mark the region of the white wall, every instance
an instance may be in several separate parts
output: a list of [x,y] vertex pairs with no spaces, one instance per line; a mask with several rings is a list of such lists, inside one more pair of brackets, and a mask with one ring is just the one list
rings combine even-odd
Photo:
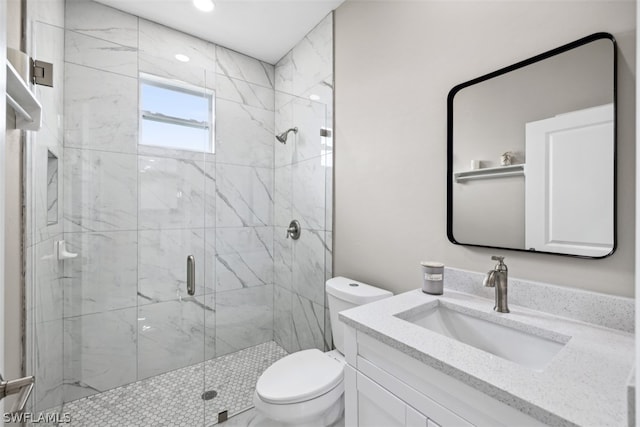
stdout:
[[[335,12],[336,137],[334,274],[352,277],[398,292],[419,287],[419,260],[438,259],[450,266],[484,272],[493,266],[491,254],[504,254],[512,276],[626,296],[633,296],[635,188],[634,182],[635,78],[635,5],[634,1],[566,2],[485,1],[461,2],[348,1]],[[450,89],[457,84],[598,31],[610,31],[618,41],[618,249],[614,255],[603,260],[584,260],[565,257],[471,248],[451,244],[446,237],[446,98]]]

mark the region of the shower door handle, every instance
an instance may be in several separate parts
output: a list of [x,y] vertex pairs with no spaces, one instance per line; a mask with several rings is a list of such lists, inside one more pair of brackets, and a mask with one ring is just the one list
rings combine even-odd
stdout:
[[188,295],[193,296],[195,293],[195,259],[193,255],[189,255],[187,258],[187,291]]
[[34,386],[35,380],[35,376],[29,376],[21,378],[15,380],[5,381],[0,374],[0,400],[9,395],[20,393],[18,397],[11,408],[10,413],[16,413],[24,411],[27,401],[30,396]]

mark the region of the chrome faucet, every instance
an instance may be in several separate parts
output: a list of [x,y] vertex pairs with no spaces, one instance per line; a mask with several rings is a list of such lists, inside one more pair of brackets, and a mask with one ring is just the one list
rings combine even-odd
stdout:
[[491,256],[492,260],[498,261],[494,269],[488,272],[483,282],[484,287],[495,287],[495,302],[494,311],[502,313],[509,313],[507,301],[508,270],[503,261],[505,257],[495,256]]

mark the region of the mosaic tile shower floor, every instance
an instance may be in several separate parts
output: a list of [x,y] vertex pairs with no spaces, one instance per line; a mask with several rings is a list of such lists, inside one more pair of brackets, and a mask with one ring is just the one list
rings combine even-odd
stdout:
[[[272,341],[234,353],[137,382],[65,404],[61,412],[71,414],[71,423],[63,426],[139,427],[156,426],[179,426],[190,427],[203,426],[203,416],[207,427],[217,423],[219,412],[227,410],[229,418],[253,406],[252,400],[256,382],[263,371],[273,363],[286,355],[286,351]],[[218,393],[215,398],[205,401],[201,396],[204,390],[214,390]]]

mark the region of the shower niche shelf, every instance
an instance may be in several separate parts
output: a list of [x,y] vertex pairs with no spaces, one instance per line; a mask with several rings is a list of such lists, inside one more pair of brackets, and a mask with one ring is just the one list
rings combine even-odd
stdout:
[[525,164],[516,164],[518,165],[503,166],[473,170],[455,173],[454,176],[456,182],[462,182],[470,180],[497,178],[516,176],[525,176]]
[[18,72],[7,59],[6,66],[7,77],[6,88],[6,95],[7,105],[11,107],[15,112],[16,116],[16,128],[18,129],[38,131],[41,127],[42,109],[41,105],[29,88],[28,84],[22,79]]

